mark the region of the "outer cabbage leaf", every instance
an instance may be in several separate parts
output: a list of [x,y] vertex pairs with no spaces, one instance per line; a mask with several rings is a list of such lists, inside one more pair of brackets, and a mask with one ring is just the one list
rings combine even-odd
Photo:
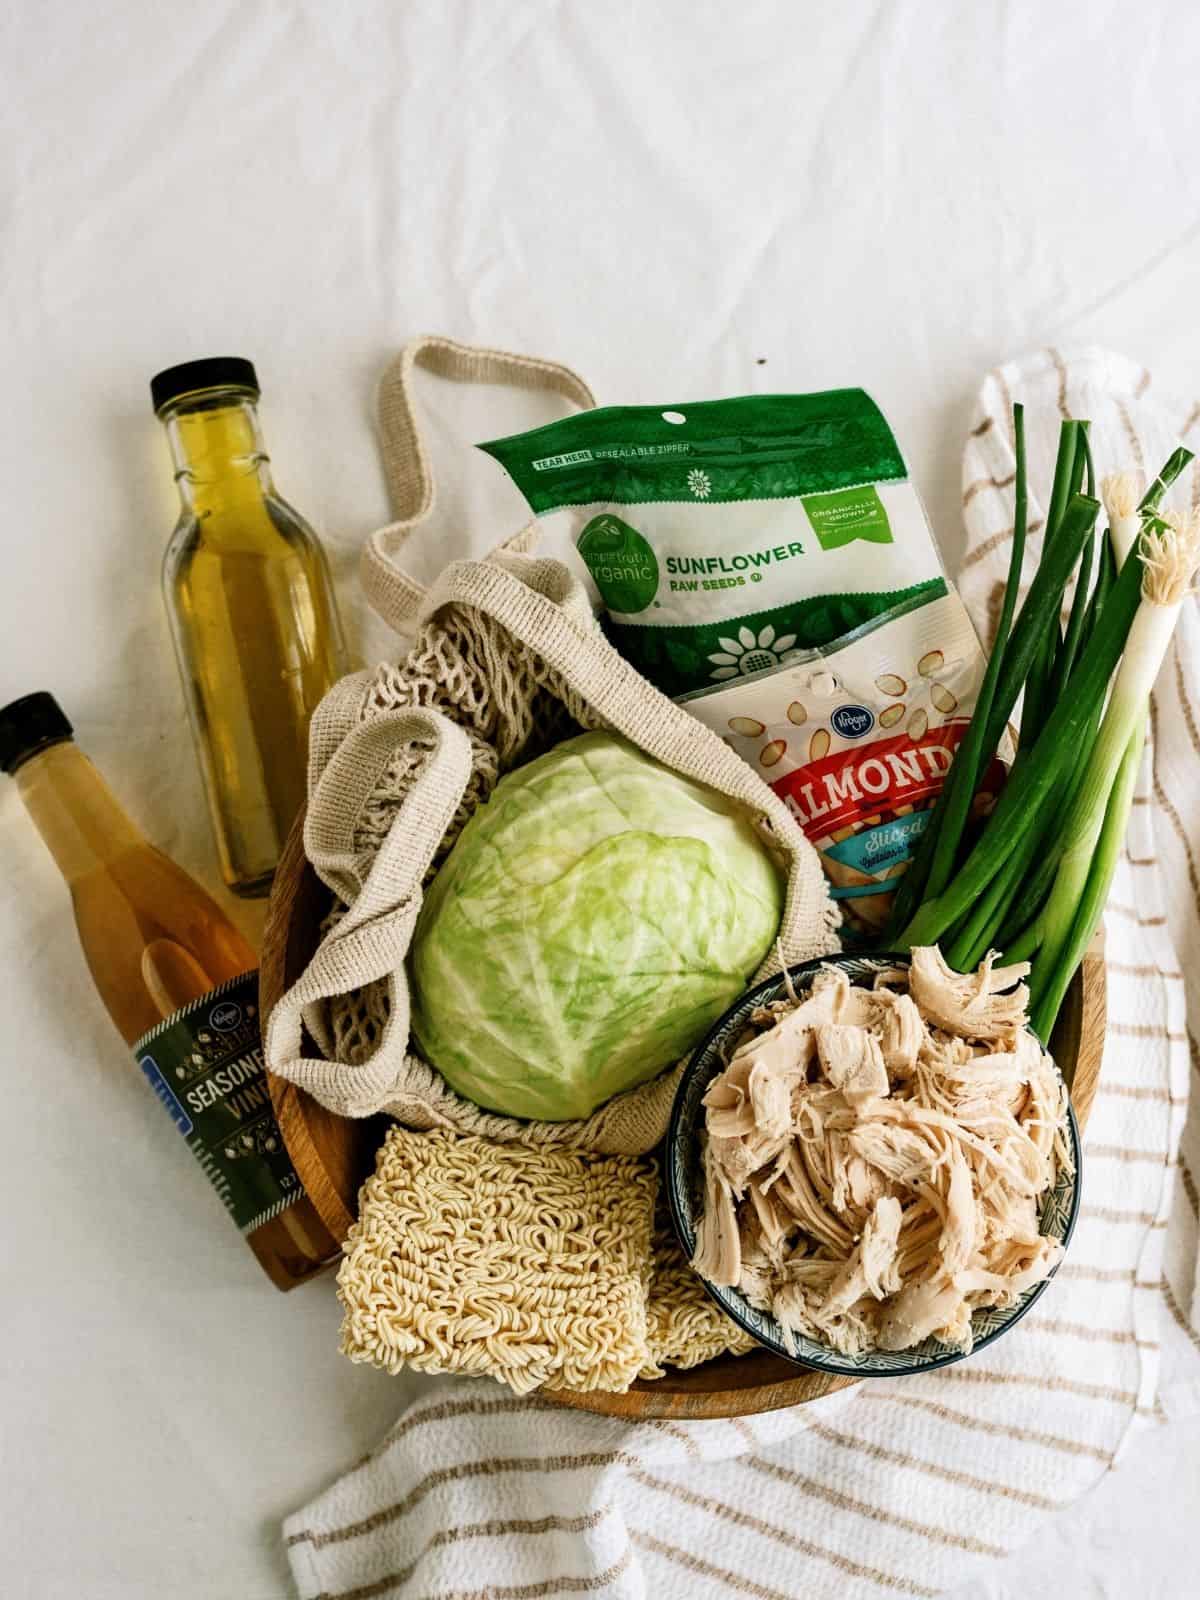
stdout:
[[412,1028],[421,1051],[456,1091],[487,1109],[527,1118],[559,1120],[586,1116],[609,1097],[652,1078],[687,1052],[743,989],[769,949],[779,928],[784,888],[780,870],[741,807],[658,764],[619,737],[589,732],[504,777],[466,826],[427,892],[411,950]]

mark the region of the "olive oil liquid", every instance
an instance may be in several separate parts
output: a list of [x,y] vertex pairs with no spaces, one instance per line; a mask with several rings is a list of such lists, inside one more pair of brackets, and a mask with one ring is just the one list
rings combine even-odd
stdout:
[[275,492],[259,434],[252,396],[235,390],[214,390],[179,400],[164,411],[184,507],[164,560],[164,592],[202,768],[224,881],[238,894],[265,893],[293,821],[305,797],[308,725],[317,703],[347,668],[343,637],[325,555],[310,527]]

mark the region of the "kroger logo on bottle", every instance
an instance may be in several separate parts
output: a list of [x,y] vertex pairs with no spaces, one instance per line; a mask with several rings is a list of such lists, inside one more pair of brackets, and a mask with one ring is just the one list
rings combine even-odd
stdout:
[[832,728],[841,737],[848,740],[860,738],[869,733],[875,724],[875,716],[868,708],[852,704],[840,706],[833,711],[830,720]]

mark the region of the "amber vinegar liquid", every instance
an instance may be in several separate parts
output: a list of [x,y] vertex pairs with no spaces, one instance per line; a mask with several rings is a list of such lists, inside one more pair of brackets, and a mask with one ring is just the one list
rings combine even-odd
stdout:
[[161,407],[182,500],[181,516],[167,550],[163,570],[164,594],[204,778],[223,879],[233,891],[250,896],[266,892],[292,823],[305,797],[308,724],[317,703],[347,668],[343,636],[324,552],[309,526],[275,491],[258,425],[255,390],[221,385],[182,394]]
[[[13,774],[25,806],[68,883],[83,953],[100,996],[126,1043],[133,1045],[173,1016],[255,970],[255,952],[210,895],[141,835],[92,765],[68,737],[22,759]],[[281,1209],[244,1235],[248,1245],[274,1284],[286,1290],[313,1275],[338,1251],[286,1159],[275,1122],[258,1111],[267,1087],[260,1071],[242,1067],[246,1078],[235,1101],[253,1123],[275,1166],[262,1185]],[[257,1038],[257,1023],[244,994],[256,994],[256,981],[250,978],[241,987],[247,1027]]]

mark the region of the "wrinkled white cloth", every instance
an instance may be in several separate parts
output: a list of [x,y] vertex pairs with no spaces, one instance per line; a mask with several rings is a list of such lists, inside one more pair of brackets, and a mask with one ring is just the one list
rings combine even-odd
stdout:
[[[253,357],[264,385],[262,418],[278,484],[326,540],[352,642],[367,665],[395,648],[353,583],[361,541],[389,515],[373,424],[375,387],[390,353],[426,327],[571,362],[607,404],[865,384],[894,420],[951,566],[961,557],[959,447],[981,372],[1005,354],[1059,339],[1099,338],[1189,386],[1200,365],[1195,84],[1200,6],[1025,0],[949,5],[849,0],[825,7],[770,0],[660,0],[653,4],[451,0],[222,0],[168,9],[158,0],[43,0],[0,10],[0,300],[5,310],[5,615],[0,664],[4,698],[44,686],[58,693],[87,749],[149,837],[222,896],[156,572],[178,503],[145,380],[171,361],[230,352]],[[389,1377],[340,1358],[331,1281],[280,1298],[268,1286],[115,1034],[79,953],[60,879],[9,785],[0,784],[0,954],[5,986],[4,1309],[0,1312],[4,1600],[281,1600],[294,1595],[278,1523],[366,1451],[409,1401],[443,1393],[437,1379]],[[1035,1549],[972,1584],[972,1599],[1186,1593],[1195,1563],[1186,1525],[1200,1490],[1200,1421],[1148,1432],[1099,1492],[1045,1529]],[[428,379],[440,500],[419,576],[484,551],[496,525],[521,526],[525,509],[498,466],[463,444],[551,420],[544,397],[505,390],[470,395]],[[263,903],[222,899],[254,939]]]
[[[964,1363],[924,1377],[867,1382],[805,1407],[731,1421],[629,1423],[509,1397],[492,1384],[450,1381],[408,1411],[372,1455],[285,1524],[285,1542],[303,1600],[523,1597],[587,1592],[629,1600],[651,1595],[803,1600],[893,1593],[933,1597],[961,1584],[1034,1536],[1041,1519],[1085,1494],[1107,1472],[1132,1428],[1189,1408],[1200,1389],[1200,1339],[1191,1316],[1196,1248],[1196,1128],[1180,1156],[1193,1047],[1181,957],[1199,983],[1200,896],[1193,850],[1200,847],[1200,744],[1193,705],[1200,705],[1200,614],[1191,600],[1157,693],[1153,761],[1148,754],[1106,915],[1109,1023],[1101,1080],[1086,1136],[1082,1213],[1067,1262],[1038,1304],[1009,1335]],[[970,424],[962,487],[968,536],[961,586],[983,632],[989,594],[1006,572],[1012,523],[1011,398],[1025,401],[1033,486],[1048,487],[1060,416],[1090,416],[1098,471],[1144,466],[1151,475],[1200,415],[1152,392],[1142,368],[1102,352],[1044,352],[989,373]],[[1200,471],[1187,473],[1171,502],[1187,508],[1200,493]],[[1042,513],[1031,496],[1030,526]]]

